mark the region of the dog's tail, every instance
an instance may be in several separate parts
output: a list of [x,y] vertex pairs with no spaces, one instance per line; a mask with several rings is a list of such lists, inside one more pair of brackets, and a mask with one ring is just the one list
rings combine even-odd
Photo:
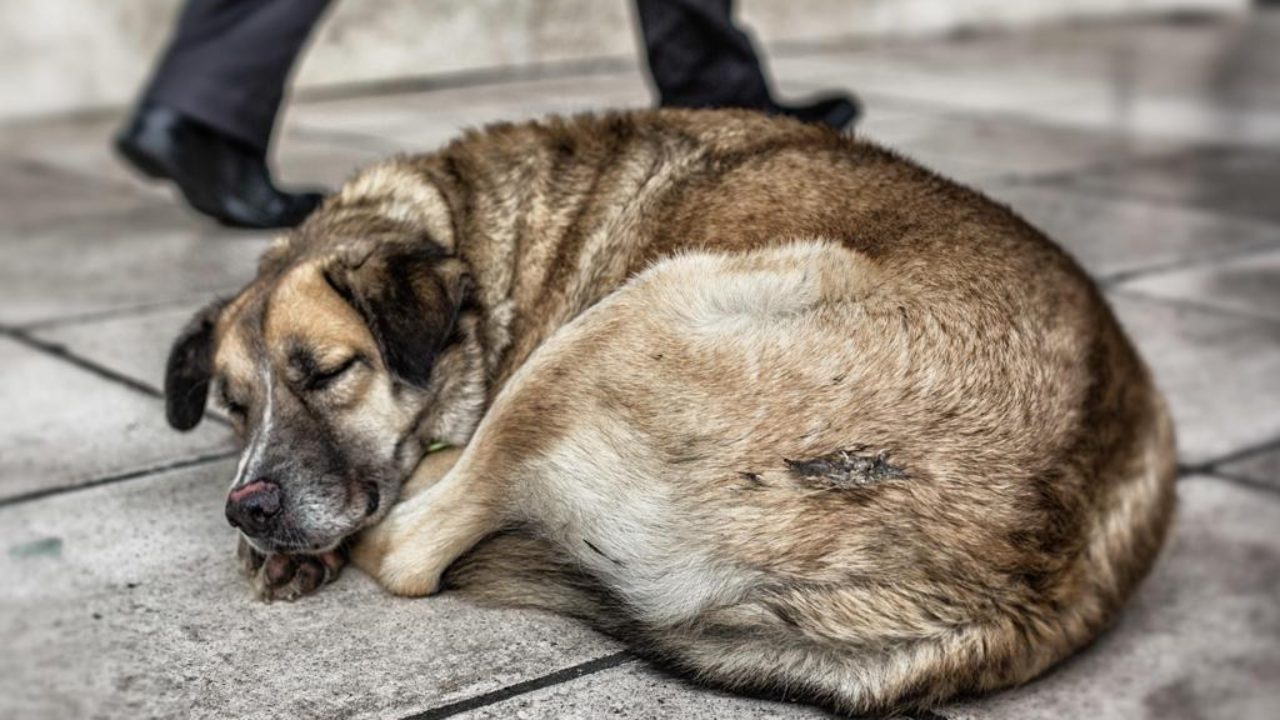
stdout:
[[625,610],[604,586],[546,541],[519,530],[512,530],[490,536],[450,566],[443,578],[442,589],[458,593],[482,605],[543,610],[580,619],[605,632],[616,635],[624,634],[626,630],[617,619],[625,616]]

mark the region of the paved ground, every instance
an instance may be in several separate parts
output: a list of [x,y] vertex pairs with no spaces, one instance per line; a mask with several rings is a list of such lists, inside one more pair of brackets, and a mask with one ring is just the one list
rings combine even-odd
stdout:
[[[204,300],[247,279],[266,236],[221,230],[186,213],[163,191],[140,185],[117,167],[104,146],[114,120],[68,120],[0,131],[0,592],[0,717],[446,717],[820,717],[818,712],[692,690],[620,652],[620,646],[567,620],[528,613],[478,610],[450,597],[413,601],[389,598],[356,571],[305,603],[266,606],[250,601],[232,560],[233,533],[221,517],[222,495],[233,464],[230,433],[216,421],[187,436],[166,429],[158,389],[166,345],[187,315]],[[840,84],[860,91],[871,109],[861,131],[1002,199],[1059,238],[1099,279],[1172,400],[1182,442],[1181,518],[1174,541],[1119,625],[1085,653],[1028,687],[938,710],[945,718],[1280,718],[1280,81],[1280,15],[1239,21],[1184,20],[878,47],[799,49],[774,61],[775,76],[794,95]],[[432,148],[464,126],[495,119],[648,102],[637,74],[613,71],[587,76],[299,104],[290,113],[279,157],[286,178],[336,182],[355,166],[394,151]]]

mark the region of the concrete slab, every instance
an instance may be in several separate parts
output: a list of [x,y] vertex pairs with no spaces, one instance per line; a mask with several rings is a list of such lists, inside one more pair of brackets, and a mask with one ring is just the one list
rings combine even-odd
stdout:
[[891,146],[941,174],[966,182],[998,178],[1007,181],[1092,167],[1100,164],[1122,162],[1153,153],[1168,145],[1135,137],[1051,126],[1012,119],[977,117],[965,114],[932,115],[917,136],[890,143]]
[[223,425],[208,422],[189,434],[178,434],[167,427],[161,401],[0,336],[0,394],[5,409],[0,415],[0,499],[74,486],[105,477],[129,473],[190,458],[228,452],[234,448],[230,429]]
[[300,132],[285,133],[275,154],[275,178],[281,187],[290,190],[316,190],[326,193],[334,191],[360,168],[390,156],[393,152],[376,145],[360,145],[345,138],[313,137]]
[[878,54],[947,72],[986,75],[1014,66],[1025,72],[1037,72],[1049,83],[1063,78],[1112,86],[1132,94],[1196,96],[1214,91],[1216,100],[1234,107],[1280,107],[1280,92],[1273,81],[1280,64],[1275,54],[1264,51],[1280,38],[1280,14],[1255,13],[1247,15],[1189,15],[1160,22],[1140,21],[1041,26],[1027,31],[953,37],[949,39],[892,44],[881,48]]
[[1280,152],[1273,148],[1245,148],[1225,146],[1215,146],[1174,153],[1162,157],[1075,174],[1062,180],[1062,185],[1109,196],[1122,195],[1160,201],[1171,205],[1196,207],[1218,212],[1280,223],[1280,203],[1276,202],[1274,188],[1280,186]]
[[568,114],[624,107],[649,107],[652,101],[643,76],[636,71],[537,80],[470,87],[446,88],[400,94],[373,102],[366,98],[301,103],[290,109],[287,123],[299,134],[329,133],[333,138],[346,134],[354,140],[383,148],[388,152],[420,152],[432,150],[454,138],[464,130],[494,122],[530,119],[552,114]]
[[[186,299],[200,300],[238,287],[252,277],[259,256],[271,236],[267,233],[226,230],[174,203],[136,207],[113,214],[91,215],[56,223],[45,223],[24,232],[0,232],[0,253],[7,259],[0,273],[5,300],[0,306],[0,324],[19,325],[73,316]],[[7,201],[0,201],[0,211],[7,207]]]
[[170,346],[180,330],[205,302],[205,300],[179,302],[117,316],[109,316],[85,321],[56,324],[31,330],[30,335],[42,341],[57,344],[77,355],[157,389],[163,388],[164,368]]
[[1170,403],[1176,426],[1181,460],[1194,465],[1269,441],[1280,435],[1280,384],[1274,381],[1280,374],[1280,323],[1167,304],[1162,302],[1114,292],[1108,294],[1117,314],[1154,373]]
[[0,656],[0,717],[228,717],[241,718],[316,717],[379,718],[403,716],[615,652],[615,644],[569,620],[527,612],[483,610],[451,597],[411,600],[390,597],[363,575],[351,570],[321,593],[294,603],[263,604],[250,598],[233,556],[234,536],[222,515],[225,488],[235,464],[223,462],[0,509],[0,572],[7,579],[0,591],[0,634],[6,649]]
[[775,75],[859,90],[874,101],[885,99],[916,102],[933,108],[993,113],[1036,120],[1060,126],[1109,131],[1150,138],[1269,147],[1280,138],[1273,53],[1266,51],[1280,35],[1280,14],[1264,13],[1195,23],[1117,23],[1111,26],[1051,27],[1027,33],[962,37],[946,41],[903,43],[867,50],[823,53],[816,57],[785,58],[775,63]]
[[126,214],[146,207],[155,200],[138,193],[128,186],[99,181],[46,164],[6,154],[0,160],[0,219],[0,244],[7,244],[13,238],[37,233],[47,224],[61,220],[108,214]]
[[506,701],[458,714],[458,720],[531,720],[537,718],[556,718],[560,720],[595,720],[599,718],[626,718],[630,720],[666,720],[672,718],[695,720],[730,718],[746,720],[832,718],[830,714],[807,706],[755,700],[694,687],[653,669],[641,661],[633,661],[622,666],[516,697]]
[[1064,247],[1091,273],[1104,280],[1204,262],[1280,245],[1280,228],[1265,222],[1216,214],[1199,210],[1119,197],[1109,197],[1025,185],[990,189],[988,194],[1005,203]]
[[[1280,320],[1280,250],[1265,252],[1236,257],[1220,262],[1138,278],[1123,283],[1122,287],[1127,290],[1155,297],[1187,301],[1253,316]],[[1280,240],[1280,225],[1276,225],[1271,232]]]
[[1280,705],[1280,687],[1275,681],[1280,668],[1280,539],[1274,529],[1280,526],[1280,502],[1274,494],[1207,477],[1197,477],[1181,481],[1179,518],[1172,543],[1117,625],[1093,646],[1048,675],[1024,687],[939,711],[950,720],[990,720],[1042,718],[1094,718],[1098,720],[1195,720],[1203,718],[1231,718],[1235,720],[1268,720]]
[[1057,107],[1087,100],[1099,91],[1093,82],[1046,82],[1042,74],[1011,64],[998,71],[971,72],[927,65],[907,58],[885,56],[876,52],[833,52],[800,57],[775,58],[770,64],[774,76],[784,80],[802,81],[813,87],[843,88],[867,97],[872,107],[880,100],[908,102],[927,108],[960,112],[1000,113],[1017,116],[1029,108]]

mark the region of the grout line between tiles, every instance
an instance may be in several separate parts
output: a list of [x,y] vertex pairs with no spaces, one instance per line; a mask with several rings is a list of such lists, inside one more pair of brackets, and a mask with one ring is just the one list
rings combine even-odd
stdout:
[[358,131],[329,129],[307,125],[305,121],[292,125],[291,130],[297,140],[339,148],[390,154],[402,153],[406,150],[402,145],[387,136]]
[[1270,325],[1280,326],[1280,319],[1208,305],[1184,298],[1174,298],[1149,294],[1134,289],[1130,287],[1113,284],[1107,284],[1107,290],[1116,295],[1130,299],[1156,303],[1183,310],[1210,314],[1225,318],[1254,321]]
[[[76,354],[59,344],[39,339],[20,329],[0,326],[0,336],[5,336],[29,348],[56,358],[110,382],[120,385],[153,398],[163,400],[164,396],[163,392],[153,386]],[[204,417],[211,421],[227,427],[232,425],[216,411],[206,411]]]
[[1280,251],[1280,243],[1262,242],[1255,246],[1213,253],[1197,258],[1185,258],[1173,260],[1163,263],[1094,276],[1101,284],[1116,285],[1157,275],[1211,267],[1246,259],[1258,255],[1262,255]]
[[137,392],[159,399],[163,399],[163,393],[157,388],[75,354],[61,345],[36,338],[22,330],[9,328],[0,332],[14,340],[30,348],[57,358],[108,381],[127,387]]
[[1207,476],[1262,492],[1271,494],[1280,498],[1280,488],[1266,482],[1243,476],[1232,473],[1226,473],[1219,471],[1212,471],[1204,474]]
[[1190,473],[1199,473],[1218,474],[1218,469],[1224,465],[1251,458],[1268,452],[1280,450],[1280,436],[1227,453],[1213,459],[1192,465],[1180,465],[1180,470]]
[[1204,479],[1213,480],[1263,493],[1275,497],[1280,497],[1280,488],[1262,481],[1229,473],[1211,470],[1203,470],[1197,473],[1198,477],[1189,479],[1193,482]]
[[[41,157],[20,157],[20,162],[27,168],[50,174],[69,182],[82,183],[105,190],[112,190],[121,193],[142,205],[150,205],[161,206],[170,202],[158,197],[154,197],[127,181],[84,169],[65,166]],[[159,184],[158,181],[147,179],[148,184]]]
[[160,464],[116,474],[109,475],[72,485],[40,489],[0,499],[0,507],[8,507],[60,495],[152,476],[170,471],[199,466],[233,458],[239,454],[237,450],[217,452]]
[[12,330],[27,333],[108,320],[140,316],[160,311],[179,309],[197,303],[206,303],[217,297],[236,292],[234,288],[225,289],[143,303],[66,315],[59,315],[13,325]]
[[[1172,198],[1155,193],[1131,190],[1123,190],[1073,182],[1078,176],[1109,169],[1105,166],[1090,169],[1063,171],[1028,178],[1022,186],[1049,190],[1064,191],[1105,200],[1114,200],[1118,197],[1127,200],[1145,203],[1156,207],[1195,211],[1224,218],[1255,223],[1273,228],[1280,227],[1280,223],[1273,219],[1201,205],[1196,205],[1184,199]],[[1157,153],[1135,159],[1144,160],[1155,160],[1173,157],[1213,145],[1209,143],[1192,142],[1187,146],[1171,152]],[[1234,146],[1247,151],[1248,146]]]
[[567,682],[636,661],[636,658],[626,651],[621,651],[525,681],[506,686],[497,690],[426,710],[406,717],[402,720],[438,720],[499,703],[520,695]]

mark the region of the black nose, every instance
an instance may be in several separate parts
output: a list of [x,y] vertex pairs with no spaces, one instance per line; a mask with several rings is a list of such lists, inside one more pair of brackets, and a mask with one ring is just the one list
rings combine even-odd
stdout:
[[231,524],[251,536],[259,536],[269,529],[274,519],[279,513],[281,505],[279,487],[274,483],[265,479],[258,479],[251,483],[233,489],[229,494],[225,510],[227,518]]

